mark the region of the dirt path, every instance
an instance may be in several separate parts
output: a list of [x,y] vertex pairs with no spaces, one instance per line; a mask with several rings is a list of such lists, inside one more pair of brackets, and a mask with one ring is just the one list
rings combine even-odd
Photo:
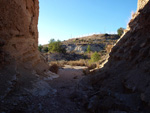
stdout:
[[[67,66],[63,69],[59,69],[59,77],[52,80],[47,80],[46,82],[42,80],[38,79],[40,80],[35,84],[35,88],[30,91],[33,93],[29,93],[28,91],[24,93],[25,92],[20,93],[19,91],[17,94],[18,89],[14,90],[14,92],[10,93],[9,98],[4,101],[1,101],[4,103],[0,103],[0,112],[3,111],[14,113],[85,113],[83,109],[82,110],[80,102],[76,103],[70,98],[73,93],[74,90],[77,83],[84,77],[83,74],[82,69],[86,67],[75,67],[73,68],[69,66]],[[9,100],[11,97],[11,101]]]
[[70,95],[73,91],[74,90],[74,86],[76,85],[78,81],[82,79],[84,77],[83,74],[82,69],[86,67],[75,67],[73,68],[69,66],[67,66],[63,69],[60,69],[58,73],[60,76],[59,78],[55,79],[50,82],[50,86],[55,89],[55,94],[50,98],[51,102],[48,102],[48,104],[52,104],[48,106],[51,106],[50,111],[52,113],[82,113],[80,112],[84,113],[85,112],[81,111],[80,106],[76,104],[72,101],[71,102]]

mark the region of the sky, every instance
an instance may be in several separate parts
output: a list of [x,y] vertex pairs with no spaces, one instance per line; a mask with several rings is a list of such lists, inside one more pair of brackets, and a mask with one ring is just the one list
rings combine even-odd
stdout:
[[48,43],[50,39],[61,40],[61,41],[73,38],[90,35],[92,34],[109,33],[113,34],[117,33],[117,29],[121,27],[126,28],[127,24],[129,21],[131,17],[131,12],[135,12],[137,8],[137,0],[39,0],[39,4],[40,8],[39,13],[39,21],[38,25],[39,37],[39,44],[46,44]]

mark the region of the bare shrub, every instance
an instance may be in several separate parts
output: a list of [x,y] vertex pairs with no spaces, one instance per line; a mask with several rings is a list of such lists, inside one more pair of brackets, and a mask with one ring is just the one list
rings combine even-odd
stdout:
[[86,66],[86,64],[85,60],[79,60],[77,61],[68,61],[67,64],[73,66]]
[[67,63],[68,62],[63,60],[61,61],[54,61],[50,62],[50,66],[52,64],[57,64],[60,68],[64,67]]
[[94,69],[98,66],[95,64],[90,64],[87,66],[89,70]]
[[57,74],[59,69],[59,67],[56,63],[52,63],[54,64],[51,64],[49,70],[52,72]]

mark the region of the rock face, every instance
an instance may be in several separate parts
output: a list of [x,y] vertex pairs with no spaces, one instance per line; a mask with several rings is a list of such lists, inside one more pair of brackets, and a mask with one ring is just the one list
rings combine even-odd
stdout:
[[[43,77],[47,77],[52,74],[52,73],[48,71],[48,65],[42,57],[38,51],[38,33],[37,29],[39,10],[39,5],[38,0],[0,0],[0,100],[7,96],[16,89],[20,93],[18,94],[27,92],[33,93],[39,85],[35,85],[33,84],[39,84],[38,79]],[[1,112],[1,108],[0,108],[0,112]],[[42,83],[44,82],[43,80]],[[0,105],[1,106],[2,102]]]
[[66,52],[70,53],[71,52],[81,53],[85,53],[87,50],[88,45],[90,45],[90,48],[92,52],[96,52],[94,51],[100,52],[98,51],[104,50],[105,45],[103,44],[84,44],[78,45],[72,44],[67,46],[66,47]]
[[141,9],[143,9],[143,7],[147,4],[149,0],[138,0],[138,4],[137,11]]
[[[100,72],[93,76],[90,76],[82,81],[81,80],[80,87],[84,91],[83,95],[84,94],[83,98],[85,99],[85,105],[89,111],[94,112],[107,112],[114,113],[119,112],[117,113],[125,112],[148,113],[150,110],[150,69],[150,22],[150,2],[148,2],[143,8],[143,9],[137,11],[137,13],[136,17],[132,20],[131,20],[129,24],[130,30],[125,33],[124,35],[113,48],[110,54],[109,60],[108,61],[105,65],[100,71]],[[92,91],[91,89],[91,85],[93,89]]]
[[[4,54],[1,59],[3,62],[4,63],[5,59],[9,59],[6,56],[9,56],[11,60],[12,58],[16,63],[30,64],[31,67],[36,67],[41,61],[40,55],[38,51],[37,52],[38,40],[38,33],[37,28],[39,11],[39,7],[38,0],[13,0],[9,1],[1,0],[0,2],[1,6],[0,15],[1,13],[0,20],[0,42],[1,48],[0,46],[1,52],[6,55],[4,58]],[[11,62],[12,61],[10,60],[7,62]]]

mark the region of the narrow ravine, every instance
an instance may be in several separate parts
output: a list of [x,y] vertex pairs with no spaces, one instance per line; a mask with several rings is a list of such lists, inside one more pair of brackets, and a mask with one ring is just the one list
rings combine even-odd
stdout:
[[50,85],[54,90],[54,95],[51,95],[48,100],[50,101],[47,101],[47,105],[49,106],[49,112],[52,113],[82,113],[80,112],[84,113],[83,109],[80,108],[82,107],[76,104],[76,103],[72,101],[70,97],[73,92],[76,85],[84,76],[83,75],[83,69],[81,69],[85,67],[74,67],[74,68],[70,66],[68,66],[62,69],[59,69],[58,75],[59,73],[60,77],[56,79],[54,79],[49,83]]

